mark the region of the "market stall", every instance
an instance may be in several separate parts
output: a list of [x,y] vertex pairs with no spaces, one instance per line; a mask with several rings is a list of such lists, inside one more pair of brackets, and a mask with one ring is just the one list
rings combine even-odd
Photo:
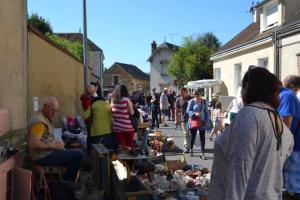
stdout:
[[172,153],[176,147],[172,138],[163,136],[160,131],[154,131],[143,135],[148,139],[143,139],[138,143],[134,149],[127,150],[123,150],[116,155],[113,155],[107,151],[103,145],[99,144],[93,145],[93,154],[94,158],[93,171],[93,176],[99,187],[106,195],[106,199],[131,199],[142,200],[146,199],[165,200],[170,199],[187,200],[205,200],[206,198],[211,175],[209,170],[203,166],[199,165],[187,165],[184,153]]

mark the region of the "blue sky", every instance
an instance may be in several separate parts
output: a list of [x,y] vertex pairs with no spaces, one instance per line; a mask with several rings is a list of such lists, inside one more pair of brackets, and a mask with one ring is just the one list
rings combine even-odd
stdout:
[[[219,39],[224,44],[232,38],[244,28],[252,22],[252,15],[248,12],[251,5],[252,0],[146,0],[87,0],[87,33],[89,38],[103,50],[105,57],[104,65],[107,69],[115,62],[121,62],[136,65],[146,72],[150,72],[150,64],[146,61],[151,52],[151,43],[154,39],[158,45],[165,41],[179,45],[181,45],[184,37],[200,34],[209,31],[214,33]],[[36,13],[48,20],[49,20],[55,32],[79,32],[82,27],[82,0],[28,0],[28,14]]]

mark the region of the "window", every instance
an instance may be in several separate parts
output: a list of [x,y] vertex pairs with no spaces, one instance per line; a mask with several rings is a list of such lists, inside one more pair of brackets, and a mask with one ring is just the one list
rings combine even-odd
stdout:
[[241,83],[242,73],[241,75],[242,69],[242,65],[240,62],[239,64],[235,64],[234,67],[234,93],[236,93],[238,89],[238,88]]
[[165,60],[161,60],[160,62],[161,66],[161,75],[163,76],[167,76],[167,70],[169,61],[164,59]]
[[219,68],[215,68],[214,71],[214,78],[218,80],[221,80],[221,69]]
[[276,1],[275,3],[273,3],[265,8],[264,17],[264,21],[265,27],[263,28],[267,29],[275,26],[278,24],[278,6]]
[[258,59],[258,65],[259,67],[268,68],[268,58],[262,58]]
[[113,76],[113,86],[116,86],[119,82],[119,76]]
[[[221,80],[221,69],[219,68],[215,68],[214,71],[214,79],[219,80]],[[215,93],[220,93],[221,91],[221,86],[219,85],[214,87]]]

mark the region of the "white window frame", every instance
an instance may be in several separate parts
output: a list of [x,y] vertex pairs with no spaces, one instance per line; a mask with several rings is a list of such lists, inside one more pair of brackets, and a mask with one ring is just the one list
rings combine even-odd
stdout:
[[160,61],[161,71],[161,76],[168,76],[167,70],[168,66],[169,60],[165,59],[163,59]]
[[[278,1],[274,1],[269,4],[266,5],[263,10],[263,16],[264,30],[267,30],[272,28],[278,25],[279,23],[279,10]],[[269,22],[268,24],[268,18],[270,21],[270,18],[276,18]],[[269,12],[271,12],[272,13],[268,15]]]
[[238,64],[234,64],[234,95],[237,92],[238,88],[241,83],[242,79],[242,63],[236,63]]
[[267,57],[263,57],[265,58],[259,58],[257,61],[257,66],[262,67],[268,69],[269,63],[269,58]]
[[[214,69],[214,79],[219,80],[221,80],[221,67],[218,67]],[[213,89],[215,89],[215,93],[220,93],[221,91],[221,87],[222,86],[218,85]]]

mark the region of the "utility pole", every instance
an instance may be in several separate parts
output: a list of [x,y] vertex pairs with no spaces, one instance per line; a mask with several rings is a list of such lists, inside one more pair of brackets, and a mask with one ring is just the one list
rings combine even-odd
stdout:
[[87,31],[86,8],[86,0],[83,0],[83,56],[84,72],[84,89],[88,84],[89,80],[88,79],[88,57],[87,36]]
[[101,59],[102,63],[100,65],[100,86],[101,96],[104,97],[104,91],[103,82],[104,84],[103,77],[103,73],[104,69],[102,68],[104,68],[103,64],[104,66],[103,61],[104,60],[103,57],[104,59],[103,52],[102,50],[101,53]]

